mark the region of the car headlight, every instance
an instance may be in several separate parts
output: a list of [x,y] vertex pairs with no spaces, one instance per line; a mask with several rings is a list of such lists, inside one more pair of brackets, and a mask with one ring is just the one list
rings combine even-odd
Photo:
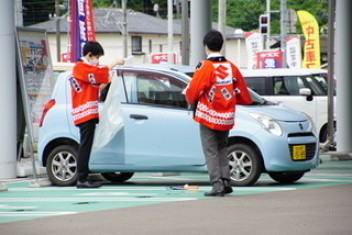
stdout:
[[250,115],[260,123],[261,123],[262,127],[266,130],[272,134],[277,136],[281,136],[283,133],[282,129],[279,123],[274,119],[272,117],[257,113],[250,113]]

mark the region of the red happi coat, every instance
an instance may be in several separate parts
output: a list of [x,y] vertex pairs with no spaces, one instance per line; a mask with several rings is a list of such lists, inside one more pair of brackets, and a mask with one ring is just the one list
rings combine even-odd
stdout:
[[197,104],[195,112],[194,120],[212,129],[224,131],[230,130],[234,126],[235,108],[236,104],[249,104],[253,102],[247,88],[246,83],[241,73],[237,67],[222,56],[212,57],[201,62],[198,66],[186,91],[186,99],[189,104]]
[[72,102],[72,113],[74,120],[74,124],[78,125],[93,119],[99,119],[99,108],[98,104],[99,94],[99,84],[109,83],[109,70],[108,66],[102,67],[93,66],[81,61],[76,63],[73,69],[73,75],[70,79],[71,86]]

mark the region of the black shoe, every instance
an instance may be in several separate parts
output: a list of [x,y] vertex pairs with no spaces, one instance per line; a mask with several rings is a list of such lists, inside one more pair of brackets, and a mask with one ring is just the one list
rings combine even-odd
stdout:
[[222,191],[213,191],[212,189],[212,191],[204,193],[204,196],[221,197],[224,196],[224,192]]
[[77,189],[92,188],[97,188],[101,187],[101,184],[97,182],[93,182],[89,181],[82,182],[78,181],[76,187]]
[[227,179],[223,179],[222,178],[224,187],[223,192],[224,194],[228,194],[233,192],[233,190],[231,186],[231,181]]
[[228,186],[224,187],[223,193],[225,194],[229,194],[233,192],[233,190],[231,186]]

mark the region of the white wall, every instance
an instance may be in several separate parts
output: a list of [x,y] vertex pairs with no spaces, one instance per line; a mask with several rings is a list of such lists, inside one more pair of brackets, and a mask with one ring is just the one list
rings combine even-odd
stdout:
[[[134,64],[149,63],[149,55],[152,53],[167,53],[168,48],[167,43],[167,35],[147,34],[129,34],[128,46],[129,48],[128,52],[131,56],[131,36],[142,36],[142,51],[146,54],[142,55],[134,55]],[[101,64],[108,64],[114,59],[123,57],[123,43],[121,34],[116,33],[97,33],[97,40],[103,47],[105,52],[105,56],[101,58]],[[245,40],[243,39],[229,39],[226,43],[226,58],[235,63],[239,67],[244,69],[247,65],[247,54],[245,44]],[[177,64],[182,64],[180,44],[181,40],[181,35],[175,35],[173,48],[177,56]],[[49,34],[48,37],[53,64],[56,62],[56,34]],[[69,39],[67,35],[63,34],[61,36],[61,53],[68,52],[68,43]],[[152,43],[151,52],[149,46],[149,39]]]

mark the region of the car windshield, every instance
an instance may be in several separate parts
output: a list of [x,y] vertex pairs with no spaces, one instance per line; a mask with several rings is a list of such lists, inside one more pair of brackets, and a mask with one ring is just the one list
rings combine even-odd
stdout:
[[249,104],[252,105],[272,105],[276,104],[276,103],[269,101],[263,98],[257,93],[250,89],[249,89],[253,103]]

